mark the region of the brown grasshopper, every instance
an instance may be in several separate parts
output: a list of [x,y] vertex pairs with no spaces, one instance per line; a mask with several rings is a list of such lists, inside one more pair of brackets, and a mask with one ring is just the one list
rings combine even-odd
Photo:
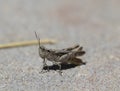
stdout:
[[80,45],[75,45],[75,46],[59,50],[49,49],[46,48],[40,44],[40,39],[37,35],[35,31],[35,34],[39,44],[39,55],[43,60],[43,69],[46,65],[47,67],[46,60],[46,59],[50,61],[54,64],[59,66],[59,70],[61,70],[61,63],[72,64],[79,65],[81,62],[82,61],[78,58],[77,57],[81,56],[86,53],[84,52],[86,51],[81,50],[84,48],[79,46]]

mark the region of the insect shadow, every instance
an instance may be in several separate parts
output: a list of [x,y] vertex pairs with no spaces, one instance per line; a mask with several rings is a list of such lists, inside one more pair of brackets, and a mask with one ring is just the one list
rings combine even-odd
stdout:
[[[86,62],[83,62],[81,59],[81,63],[79,65],[73,64],[62,63],[60,64],[61,66],[61,70],[65,70],[77,67],[77,66],[86,65]],[[59,66],[54,64],[49,66],[45,66],[44,65],[43,70],[49,70],[47,69],[52,70],[59,70]]]

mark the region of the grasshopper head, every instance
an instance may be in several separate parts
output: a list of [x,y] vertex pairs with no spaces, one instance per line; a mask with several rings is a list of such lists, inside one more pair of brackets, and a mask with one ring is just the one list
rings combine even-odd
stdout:
[[44,46],[39,46],[39,54],[41,58],[45,58],[46,54],[46,51]]

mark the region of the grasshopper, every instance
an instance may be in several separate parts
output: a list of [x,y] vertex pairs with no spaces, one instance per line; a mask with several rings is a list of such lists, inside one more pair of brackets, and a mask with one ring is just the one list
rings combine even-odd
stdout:
[[81,63],[81,59],[78,58],[76,58],[85,54],[85,51],[81,50],[84,48],[79,46],[80,45],[75,45],[75,46],[59,50],[52,49],[48,49],[42,45],[40,43],[40,39],[37,35],[35,31],[35,33],[36,37],[38,41],[39,47],[39,55],[43,60],[43,69],[46,65],[47,67],[46,60],[46,59],[50,61],[55,65],[58,65],[59,66],[59,70],[61,70],[61,64],[63,63],[68,64],[72,64],[79,65]]

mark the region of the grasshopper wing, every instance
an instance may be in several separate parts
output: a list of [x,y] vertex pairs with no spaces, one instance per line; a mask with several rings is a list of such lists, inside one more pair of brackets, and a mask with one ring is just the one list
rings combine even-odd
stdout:
[[83,64],[87,64],[84,62],[79,58],[73,58],[67,62],[71,63],[70,64],[80,65]]

